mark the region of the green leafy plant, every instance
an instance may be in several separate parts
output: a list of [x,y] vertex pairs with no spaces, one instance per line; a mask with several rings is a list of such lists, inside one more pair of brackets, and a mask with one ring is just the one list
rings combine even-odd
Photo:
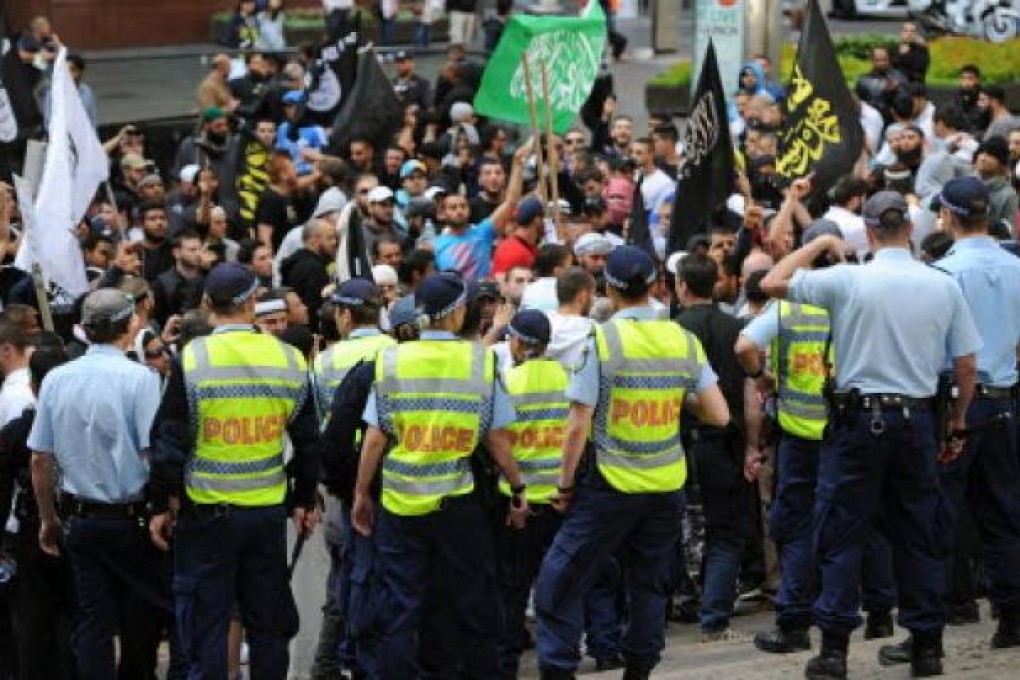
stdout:
[[[1004,85],[1020,82],[1020,39],[995,43],[968,37],[943,37],[929,43],[931,62],[926,81],[929,87],[956,87],[960,68],[967,64],[976,64],[981,70],[983,83]],[[895,50],[896,44],[889,36],[880,34],[864,34],[837,38],[836,43],[837,57],[848,85],[852,87],[859,76],[871,71],[870,52],[873,47],[885,46]],[[689,87],[692,79],[690,60],[680,60],[651,78],[648,84],[655,85]],[[796,53],[796,45],[788,43],[783,46],[780,73],[784,83],[789,79]],[[733,80],[730,74],[721,74],[725,83]]]

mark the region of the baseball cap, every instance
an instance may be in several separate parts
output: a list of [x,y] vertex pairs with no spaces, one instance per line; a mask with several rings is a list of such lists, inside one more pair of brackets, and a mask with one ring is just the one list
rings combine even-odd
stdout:
[[817,238],[824,235],[833,235],[843,239],[843,234],[838,224],[832,220],[823,218],[812,221],[805,230],[802,237],[802,243],[806,245]]
[[541,200],[533,196],[529,196],[518,202],[515,212],[515,221],[520,225],[525,225],[529,224],[538,217],[544,216],[545,211]]
[[433,202],[424,196],[411,198],[404,210],[404,214],[406,218],[423,217],[429,219],[434,219],[436,215],[436,208]]
[[983,215],[987,213],[989,205],[989,193],[987,187],[979,178],[972,176],[966,176],[951,180],[945,184],[942,190],[931,202],[931,209],[936,210],[944,208],[957,215],[967,217]]
[[623,245],[613,250],[607,259],[604,275],[607,284],[619,290],[638,289],[647,288],[655,281],[657,274],[656,267],[650,256],[643,250],[635,246]]
[[394,60],[395,62],[410,60],[414,59],[414,54],[407,50],[402,49],[397,51],[394,55]]
[[394,193],[389,187],[383,186],[376,186],[368,193],[367,197],[368,203],[379,203],[387,201],[394,200]]
[[549,343],[551,335],[551,327],[548,317],[541,311],[533,309],[528,309],[518,312],[512,319],[508,327],[510,335],[517,338],[526,344],[533,345],[544,345]]
[[390,309],[388,314],[390,326],[395,329],[402,325],[409,324],[417,327],[419,324],[419,316],[415,307],[416,303],[414,295],[408,295],[396,301]]
[[427,174],[427,168],[422,161],[416,159],[412,159],[404,162],[401,166],[399,173],[399,178],[402,180],[410,176],[413,172],[418,171]]
[[299,90],[292,90],[284,93],[282,100],[283,104],[299,104],[304,101],[304,93]]
[[181,170],[179,176],[180,181],[190,183],[194,183],[200,170],[200,166],[196,164],[190,164],[184,166]]
[[162,184],[163,182],[162,178],[157,174],[150,174],[143,177],[138,183],[139,188],[153,184]]
[[220,263],[213,268],[205,279],[205,293],[215,306],[240,305],[256,293],[259,287],[259,280],[256,275],[238,263]]
[[975,152],[974,157],[976,159],[978,155],[985,154],[993,157],[1003,166],[1009,166],[1009,153],[1008,142],[1001,136],[996,135],[984,140],[978,147]]
[[149,162],[140,155],[133,153],[127,153],[122,156],[120,164],[123,169],[143,169],[148,167]]
[[687,257],[688,253],[685,251],[676,251],[669,255],[666,261],[666,267],[667,271],[675,276],[683,259]]
[[501,296],[498,284],[492,281],[483,281],[478,283],[475,293],[475,299],[489,298],[495,300],[499,300]]
[[398,276],[396,271],[392,266],[385,264],[379,264],[372,267],[372,277],[376,284],[380,286],[385,285],[396,285],[398,282]]
[[82,325],[87,327],[107,323],[114,323],[128,318],[134,313],[135,307],[134,300],[127,294],[117,289],[111,288],[103,288],[89,294],[84,301],[82,309]]
[[423,194],[427,198],[431,201],[437,201],[439,197],[450,193],[450,189],[443,185],[434,185],[427,188]]
[[575,242],[573,250],[575,255],[579,257],[587,255],[608,255],[613,249],[613,245],[611,241],[601,234],[597,233],[587,233],[580,236]]
[[880,191],[869,198],[864,207],[862,215],[867,226],[880,227],[882,215],[890,211],[899,212],[903,220],[907,220],[909,213],[908,206],[903,196],[897,192],[891,191]]
[[201,116],[203,122],[207,123],[226,117],[226,112],[222,107],[210,106],[203,109]]
[[467,285],[457,274],[449,272],[442,272],[427,276],[420,284],[416,292],[417,308],[432,319],[440,319],[447,316],[458,308],[465,305],[467,301]]
[[369,304],[378,305],[381,297],[380,291],[373,282],[363,278],[352,278],[340,284],[331,296],[330,301],[338,306],[349,307],[359,307]]

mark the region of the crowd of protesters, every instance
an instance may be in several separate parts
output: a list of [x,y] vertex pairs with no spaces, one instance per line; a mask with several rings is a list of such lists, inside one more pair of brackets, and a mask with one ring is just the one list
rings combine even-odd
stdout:
[[[309,360],[341,338],[333,294],[362,260],[382,296],[379,327],[392,332],[391,315],[434,272],[455,272],[467,282],[470,298],[462,337],[491,345],[505,370],[516,362],[507,340],[507,325],[520,309],[545,311],[552,328],[547,355],[571,370],[582,356],[593,327],[611,315],[605,272],[607,258],[624,244],[639,244],[654,259],[659,273],[650,288],[652,306],[699,336],[734,417],[725,429],[702,428],[687,452],[694,460],[668,618],[699,625],[704,643],[733,639],[730,619],[744,604],[761,602],[780,588],[780,566],[764,525],[773,493],[769,462],[759,471],[756,460],[775,446],[745,410],[768,410],[746,402],[743,371],[733,349],[743,326],[767,307],[761,282],[769,268],[800,246],[807,228],[821,220],[847,243],[848,256],[866,261],[870,252],[862,210],[869,196],[885,190],[901,193],[908,205],[915,256],[934,263],[952,247],[953,237],[942,225],[936,200],[947,181],[975,175],[988,190],[992,236],[1008,244],[1016,239],[1020,122],[1008,111],[1002,87],[982,84],[978,67],[964,66],[954,102],[935,106],[926,94],[927,49],[913,24],[904,24],[900,43],[872,49],[872,71],[859,79],[854,93],[867,144],[859,167],[823,194],[806,179],[784,183],[776,172],[786,93],[764,58],[747,63],[733,81],[731,121],[739,169],[732,196],[682,252],[666,252],[677,179],[685,155],[676,120],[653,110],[640,130],[624,104],[608,95],[587,122],[548,140],[478,116],[472,106],[485,64],[465,47],[474,27],[458,18],[457,36],[434,83],[418,74],[414,51],[394,52],[392,86],[403,108],[401,126],[387,141],[355,137],[342,145],[306,108],[315,52],[303,47],[288,56],[282,36],[283,2],[241,1],[233,26],[237,46],[246,50],[241,71],[228,54],[217,55],[195,93],[196,131],[181,141],[172,165],[153,162],[144,134],[130,124],[104,143],[110,159],[111,187],[98,192],[77,232],[91,288],[116,288],[132,296],[140,325],[126,353],[167,382],[185,344],[210,330],[209,310],[203,301],[205,279],[219,263],[238,263],[260,280],[255,311],[258,328],[296,347]],[[51,288],[48,296],[57,332],[41,331],[33,279],[8,267],[2,279],[0,429],[0,512],[13,508],[5,553],[18,574],[0,597],[0,677],[73,677],[68,627],[75,614],[66,562],[39,553],[22,412],[32,407],[44,374],[60,363],[84,355],[92,342],[82,323],[82,302]],[[587,649],[602,670],[621,667],[626,603],[615,601],[607,621],[592,622]],[[24,63],[43,70],[58,39],[44,19],[36,20],[16,46]],[[10,264],[22,238],[17,202],[7,187],[0,194],[0,252]],[[874,636],[891,636],[895,592],[872,599]],[[977,616],[973,596],[953,605],[950,622],[972,622]],[[346,23],[349,6],[324,1],[331,22]],[[537,163],[539,144],[560,159],[557,173]],[[541,174],[558,188],[559,203],[543,198],[537,186]],[[84,84],[79,90],[94,124],[96,101]],[[609,591],[621,593],[623,575],[608,569]],[[328,649],[317,662],[324,678],[333,660]],[[429,46],[427,26],[415,34],[418,46]],[[71,65],[79,78],[85,63],[74,57]]]

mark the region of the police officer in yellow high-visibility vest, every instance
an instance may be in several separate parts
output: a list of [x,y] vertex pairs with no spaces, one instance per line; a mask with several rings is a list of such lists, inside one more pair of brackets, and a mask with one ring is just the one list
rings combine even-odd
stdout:
[[[350,518],[350,497],[341,501],[341,470],[345,463],[336,450],[322,450],[323,482],[331,497],[326,502],[324,536],[330,557],[330,570],[327,582],[327,594],[313,674],[339,673],[341,665],[352,666],[354,651],[346,632],[350,599],[354,538]],[[382,292],[371,280],[354,278],[339,284],[329,299],[335,308],[334,319],[342,340],[316,357],[313,363],[313,388],[316,392],[316,407],[324,429],[339,386],[354,366],[363,361],[372,361],[381,349],[394,345],[395,341],[379,329],[380,312],[383,304]]]
[[[304,359],[296,349],[253,327],[257,277],[238,264],[218,264],[206,279],[203,303],[216,323],[211,335],[191,340],[174,366],[158,416],[153,458],[153,491],[157,502],[180,512],[158,514],[149,524],[154,542],[165,549],[172,530],[174,561],[173,585],[178,633],[186,655],[189,678],[227,678],[227,630],[233,604],[237,601],[250,647],[251,677],[282,680],[288,676],[288,642],[298,631],[298,615],[289,584],[286,543],[286,520],[289,507],[298,531],[310,534],[318,517],[313,506],[319,467],[314,445],[318,431]],[[295,456],[285,468],[283,456],[284,435],[289,433]]]
[[[429,324],[418,340],[382,350],[376,360],[376,381],[362,417],[368,426],[362,448],[353,513],[354,526],[361,534],[376,536],[378,597],[375,607],[381,626],[377,657],[370,665],[381,678],[414,678],[420,676],[418,642],[424,601],[436,588],[454,615],[442,618],[440,625],[451,627],[435,635],[452,648],[434,651],[436,656],[454,661],[466,678],[493,678],[497,670],[496,646],[499,624],[492,532],[476,493],[470,458],[482,439],[509,483],[512,499],[506,521],[522,527],[528,511],[525,483],[511,453],[509,426],[514,422],[514,408],[497,375],[494,353],[482,345],[456,337],[465,320],[468,286],[457,274],[445,273],[428,276],[416,290],[416,304]],[[370,488],[381,466],[381,508],[376,512]]]
[[[502,520],[497,527],[497,551],[504,624],[500,641],[500,679],[517,677],[520,656],[530,636],[525,627],[525,616],[531,589],[544,555],[560,526],[563,516],[548,503],[556,491],[560,475],[562,447],[569,404],[564,393],[569,379],[567,373],[558,361],[544,357],[552,333],[549,318],[540,310],[528,309],[517,313],[508,325],[509,347],[515,365],[504,373],[506,387],[515,404],[517,420],[510,426],[513,454],[527,488],[526,494],[531,513],[524,529],[508,528]],[[499,490],[508,507],[511,501],[510,484],[502,477],[499,481]]]
[[[681,528],[686,462],[680,436],[681,412],[689,407],[701,422],[724,427],[731,416],[698,339],[675,323],[662,319],[650,305],[649,291],[658,276],[654,262],[641,248],[620,246],[609,255],[605,271],[608,292],[616,312],[608,322],[596,328],[580,365],[575,369],[565,395],[571,403],[563,449],[563,466],[552,504],[568,513],[542,564],[534,594],[538,618],[537,649],[542,679],[572,678],[580,659],[579,644],[583,629],[582,600],[609,554],[620,555],[627,581],[629,620],[622,643],[626,679],[648,678],[661,657],[664,641],[665,611]],[[595,445],[588,449],[585,474],[577,472],[589,433]]]

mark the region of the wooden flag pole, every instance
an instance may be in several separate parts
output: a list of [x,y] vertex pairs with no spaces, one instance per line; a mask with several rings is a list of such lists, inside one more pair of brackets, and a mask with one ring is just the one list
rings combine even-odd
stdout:
[[541,63],[541,80],[542,94],[545,105],[545,116],[547,147],[550,173],[550,194],[552,209],[552,218],[558,235],[561,230],[561,218],[559,206],[559,193],[558,184],[559,160],[554,138],[552,122],[551,102],[549,94],[547,65],[544,59]]
[[43,329],[50,332],[54,330],[52,314],[47,294],[46,287],[42,271],[38,262],[32,263],[32,274],[33,282]]
[[535,141],[536,167],[539,191],[543,205],[548,205],[549,196],[545,181],[544,165],[539,126],[533,86],[527,54],[523,52],[522,57],[531,124],[532,136]]

